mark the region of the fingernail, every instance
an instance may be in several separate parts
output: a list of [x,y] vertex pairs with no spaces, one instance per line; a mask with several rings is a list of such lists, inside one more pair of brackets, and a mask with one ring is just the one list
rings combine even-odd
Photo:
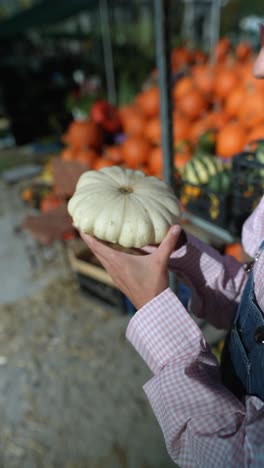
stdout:
[[179,228],[177,226],[173,226],[171,230],[171,233],[174,235],[178,235],[179,231]]

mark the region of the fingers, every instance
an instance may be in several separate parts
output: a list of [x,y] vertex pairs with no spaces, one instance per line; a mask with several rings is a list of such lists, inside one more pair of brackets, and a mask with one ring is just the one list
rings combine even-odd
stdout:
[[[109,253],[105,252],[102,248],[106,247],[107,248],[104,244],[93,237],[82,232],[79,232],[79,233],[81,237],[92,252],[97,258],[105,269],[109,272],[110,267],[112,262],[111,259],[111,255],[112,253],[110,248],[108,247],[111,251]],[[101,254],[101,250],[103,250],[103,254]]]
[[92,236],[84,233],[80,231],[80,235],[86,244],[102,263],[102,259],[108,263],[108,265],[113,264],[119,264],[129,260],[129,258],[133,257],[136,255],[130,254],[112,246],[107,245],[104,241],[99,240]]
[[259,78],[260,79],[264,77],[264,49],[262,48],[257,56],[253,66],[253,74],[255,78]]
[[[139,249],[135,249],[139,253],[144,254],[154,253],[163,257],[167,260],[175,249],[178,248],[185,243],[186,237],[180,225],[172,225],[167,234],[162,242],[159,246],[152,249],[148,252],[143,252]],[[89,248],[92,250],[95,255],[102,257],[109,262],[112,261],[123,258],[128,260],[131,255],[127,253],[114,249],[103,242],[98,240],[94,237],[90,235],[80,232],[80,235]],[[182,237],[182,243],[180,241]],[[179,242],[182,245],[178,245]]]
[[80,232],[80,235],[88,247],[97,255],[97,254],[107,259],[112,257],[114,252],[112,248],[106,245],[101,241],[98,240],[94,237],[90,235]]
[[167,234],[159,246],[156,252],[158,256],[161,256],[163,260],[167,262],[170,256],[175,249],[177,244],[177,242],[181,234],[182,230],[181,226],[177,225],[172,225],[174,226],[171,226]]
[[137,256],[125,253],[121,251],[115,250],[107,245],[102,241],[97,240],[97,239],[80,231],[80,235],[86,244],[92,252],[97,258],[105,269],[107,271],[118,288],[122,290],[122,284],[124,287],[123,274],[126,265],[134,262],[134,258],[139,256]]

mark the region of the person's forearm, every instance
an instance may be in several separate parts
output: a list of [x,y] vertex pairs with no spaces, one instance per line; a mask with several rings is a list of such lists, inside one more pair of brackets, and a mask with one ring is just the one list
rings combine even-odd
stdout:
[[[176,276],[191,288],[192,297],[191,302],[191,310],[196,316],[206,318],[206,320],[218,328],[223,328],[228,329],[233,319],[246,279],[246,274],[241,264],[232,257],[221,255],[217,250],[186,232],[186,238],[187,242],[179,248],[178,243],[176,249],[170,258],[168,267],[171,271],[175,272]],[[150,253],[158,247],[153,246],[148,246],[144,248],[144,253]]]
[[[165,438],[167,450],[173,461],[182,468],[195,468],[199,466],[209,468],[222,467],[236,468],[240,466],[258,466],[251,463],[252,451],[255,457],[259,450],[258,443],[254,444],[254,427],[252,423],[258,412],[254,404],[254,396],[251,403],[247,402],[246,408],[218,381],[217,372],[213,359],[205,352],[200,355],[193,356],[192,361],[181,359],[167,364],[160,373],[152,378],[144,387],[145,392]],[[264,428],[264,417],[259,422],[263,432]]]
[[[174,461],[183,468],[200,467],[214,468],[214,466],[235,468],[239,466],[258,466],[251,463],[263,446],[258,435],[264,432],[264,419],[261,410],[263,403],[258,399],[252,396],[244,406],[221,382],[218,363],[205,342],[200,330],[171,290],[167,289],[136,313],[130,322],[127,331],[127,337],[155,375],[144,387],[147,396],[163,432],[168,452]],[[251,422],[258,418],[258,427]]]
[[197,316],[206,318],[208,322],[219,328],[229,328],[235,314],[247,277],[242,264],[232,257],[225,255],[221,255],[217,250],[191,235],[187,234],[187,244],[170,257],[169,268],[177,274],[186,279],[186,283],[190,286],[192,292],[191,305],[192,312]]

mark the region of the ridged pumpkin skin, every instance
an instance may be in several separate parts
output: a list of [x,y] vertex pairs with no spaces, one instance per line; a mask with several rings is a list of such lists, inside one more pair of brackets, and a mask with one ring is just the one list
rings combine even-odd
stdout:
[[156,177],[146,176],[143,172],[126,169],[116,166],[95,171],[93,170],[83,173],[77,184],[75,193],[68,203],[68,210],[73,219],[75,226],[84,232],[95,236],[99,239],[120,245],[127,248],[139,248],[149,244],[159,244],[165,236],[170,226],[179,220],[180,212],[178,200],[165,183]]

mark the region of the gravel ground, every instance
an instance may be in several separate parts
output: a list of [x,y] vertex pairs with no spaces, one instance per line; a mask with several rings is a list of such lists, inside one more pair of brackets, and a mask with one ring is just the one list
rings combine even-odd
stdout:
[[[167,454],[161,431],[142,388],[151,375],[146,365],[124,337],[129,318],[118,306],[110,306],[90,295],[83,295],[66,259],[65,250],[60,241],[50,246],[40,246],[29,234],[17,229],[29,210],[21,201],[19,184],[9,186],[0,181],[0,379],[0,468],[170,468],[175,467]],[[208,342],[215,343],[223,336],[223,332],[215,329],[206,323],[199,323]]]
[[[92,296],[82,295],[76,278],[69,267],[63,246],[58,242],[49,247],[38,245],[31,236],[17,228],[28,212],[28,208],[20,201],[20,184],[9,186],[0,181],[0,369],[0,468],[171,468],[175,466],[167,454],[162,434],[142,388],[151,375],[146,365],[124,337],[129,318],[118,307],[110,306]],[[208,342],[215,343],[223,336],[223,332],[198,321]]]
[[162,434],[141,387],[151,376],[145,364],[125,339],[125,331],[129,318],[94,298],[82,295],[74,278],[68,273],[31,297],[11,304],[0,306],[0,417],[1,421],[0,436],[0,466],[4,468],[122,468],[168,468],[174,466],[167,455]]
[[124,337],[129,318],[119,308],[107,305],[101,300],[82,294],[77,281],[65,259],[65,252],[60,243],[47,247],[41,247],[34,242],[30,235],[16,229],[28,211],[21,201],[19,185],[9,186],[0,181],[0,378],[0,468],[168,468],[175,466],[168,457],[161,431],[141,387],[152,376],[146,365]]

